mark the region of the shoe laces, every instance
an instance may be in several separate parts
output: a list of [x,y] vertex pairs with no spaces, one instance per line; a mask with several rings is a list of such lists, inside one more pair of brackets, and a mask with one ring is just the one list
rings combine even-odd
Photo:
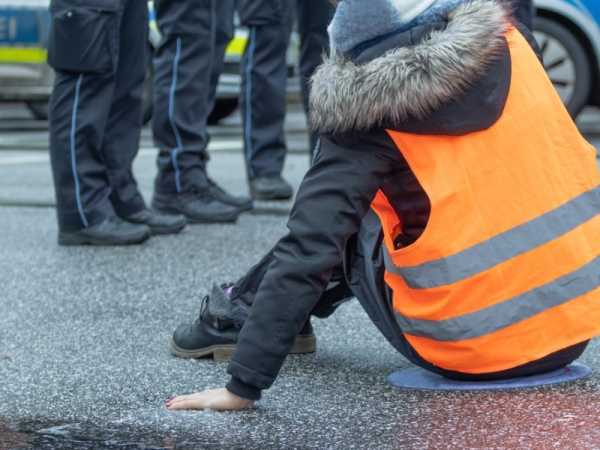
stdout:
[[200,311],[198,316],[197,321],[206,321],[204,320],[211,316],[210,315],[208,311],[208,309],[209,295],[205,295],[201,302]]
[[235,283],[231,282],[227,282],[220,285],[221,289],[230,300],[233,298],[235,292],[234,287],[235,287]]
[[222,317],[216,316],[211,313],[209,309],[210,296],[206,295],[201,302],[200,311],[197,320],[197,322],[207,323],[217,330],[225,330],[236,326],[235,320],[226,317]]

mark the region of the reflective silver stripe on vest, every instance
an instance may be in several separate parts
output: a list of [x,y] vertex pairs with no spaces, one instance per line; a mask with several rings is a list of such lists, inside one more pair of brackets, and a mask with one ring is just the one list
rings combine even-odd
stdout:
[[416,289],[427,289],[452,284],[487,270],[501,263],[553,240],[565,234],[598,215],[600,211],[600,186],[588,191],[554,210],[540,216],[533,220],[502,233],[490,239],[451,256],[426,263],[416,266],[400,268],[395,266],[386,248],[384,248],[386,268],[389,272],[402,276],[409,286]]
[[398,324],[403,333],[433,339],[439,341],[458,341],[483,336],[528,319],[549,309],[566,303],[595,289],[600,286],[600,256],[591,262],[579,269],[552,282],[500,303],[472,313],[450,319],[436,321],[406,318],[396,311],[395,315]]

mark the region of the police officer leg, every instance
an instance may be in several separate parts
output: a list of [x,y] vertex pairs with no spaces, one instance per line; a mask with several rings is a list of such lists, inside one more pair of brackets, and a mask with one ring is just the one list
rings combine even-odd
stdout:
[[153,205],[156,209],[169,213],[184,214],[191,223],[214,222],[234,222],[240,213],[236,207],[222,203],[212,196],[206,170],[208,136],[206,126],[208,112],[207,107],[214,48],[215,0],[182,1],[178,0],[158,0],[156,4],[157,20],[164,39],[156,53],[154,61],[155,74],[154,119],[153,125],[154,139],[159,149],[158,162],[158,174],[156,178]]
[[[226,49],[233,38],[235,30],[234,26],[235,0],[219,0],[216,4],[216,27],[213,65],[211,73],[210,86],[208,97],[209,104],[207,110],[209,113],[213,111],[217,101],[217,93],[219,80],[224,68],[225,62]],[[248,211],[253,209],[253,203],[252,199],[246,196],[235,196],[228,193],[209,178],[211,193],[216,199],[222,202],[236,207],[241,211]]]
[[118,215],[122,217],[143,210],[145,205],[132,172],[132,164],[138,152],[142,125],[142,99],[146,65],[147,4],[133,0],[124,0],[124,9],[120,27],[118,62],[115,77],[115,88],[103,142],[103,152],[112,189],[111,200]]
[[[298,29],[300,36],[300,60],[299,65],[301,80],[301,86],[304,109],[308,117],[308,112],[310,79],[319,65],[323,62],[323,55],[327,53],[329,49],[329,39],[327,29],[328,25],[331,20],[334,11],[331,3],[327,0],[305,1],[307,0],[296,0],[296,9],[297,13]],[[314,154],[314,150],[317,144],[318,136],[314,133],[310,133],[310,149],[311,161]]]
[[50,103],[50,155],[56,195],[59,227],[59,243],[63,245],[79,245],[83,244],[112,245],[139,243],[150,235],[146,226],[134,226],[117,220],[109,198],[111,192],[102,149],[102,143],[115,85],[116,43],[123,6],[116,2],[102,11],[82,6],[75,6],[67,0],[54,0],[51,5],[52,17],[52,30],[49,40],[49,62],[56,72],[55,84]]
[[177,233],[185,227],[186,223],[184,216],[163,215],[147,209],[133,174],[133,162],[138,152],[142,125],[143,89],[147,65],[148,35],[148,18],[147,3],[134,0],[125,0],[123,15],[120,26],[120,38],[115,90],[103,142],[103,150],[112,192],[110,198],[117,215],[127,221],[134,223],[143,223],[149,226],[154,234],[164,234]]
[[273,7],[274,2],[254,2],[250,0],[241,5],[240,12],[243,24],[249,26],[249,39],[242,65],[242,112],[244,131],[246,163],[251,192],[254,199],[269,200],[289,199],[294,193],[290,185],[282,179],[281,175],[287,151],[284,132],[284,124],[286,108],[287,71],[286,56],[289,43],[292,17],[289,0],[280,0],[278,9]]
[[224,69],[226,50],[228,45],[234,36],[235,30],[234,24],[235,0],[218,0],[216,6],[216,24],[214,54],[213,65],[210,78],[209,105],[208,112],[212,111],[216,101],[219,79]]

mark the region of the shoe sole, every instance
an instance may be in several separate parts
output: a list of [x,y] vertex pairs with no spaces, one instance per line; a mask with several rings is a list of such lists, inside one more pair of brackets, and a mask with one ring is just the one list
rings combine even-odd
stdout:
[[151,228],[151,235],[154,236],[178,234],[186,228],[187,224],[186,222],[185,224],[171,227]]
[[230,205],[236,207],[239,209],[240,213],[249,212],[253,210],[254,208],[254,204],[252,203],[249,204],[237,206],[235,205]]
[[239,210],[227,215],[224,214],[220,216],[213,216],[209,218],[203,218],[193,217],[186,215],[181,211],[174,208],[164,207],[153,203],[152,208],[161,213],[168,214],[176,214],[185,216],[188,224],[207,224],[230,223],[236,223],[239,216]]
[[262,193],[252,192],[252,196],[254,200],[263,201],[284,201],[291,200],[294,194],[271,193],[265,194],[267,193]]
[[[186,350],[177,346],[177,345],[172,338],[170,344],[172,354],[178,357],[188,359],[197,359],[212,356],[215,361],[226,361],[230,360],[236,348],[236,344],[221,344],[195,350]],[[291,351],[290,354],[303,354],[314,353],[316,350],[316,337],[313,335],[308,335],[306,336],[297,336]]]
[[112,242],[91,238],[86,238],[78,236],[59,235],[58,242],[59,246],[107,246],[105,247],[114,246],[129,246],[138,245],[143,243],[150,238],[150,234],[146,234],[143,236],[138,236],[120,241],[110,241]]

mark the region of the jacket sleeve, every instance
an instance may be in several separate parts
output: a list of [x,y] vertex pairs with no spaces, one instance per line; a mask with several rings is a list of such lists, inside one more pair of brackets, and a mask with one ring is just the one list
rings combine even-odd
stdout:
[[320,152],[300,187],[288,224],[289,233],[275,246],[273,260],[259,288],[249,316],[240,334],[236,351],[228,368],[232,378],[227,388],[236,395],[252,399],[259,399],[261,390],[272,385],[298,333],[304,325],[329,281],[333,269],[341,263],[347,240],[357,232],[375,194],[402,157],[384,130],[364,136],[322,137]]

